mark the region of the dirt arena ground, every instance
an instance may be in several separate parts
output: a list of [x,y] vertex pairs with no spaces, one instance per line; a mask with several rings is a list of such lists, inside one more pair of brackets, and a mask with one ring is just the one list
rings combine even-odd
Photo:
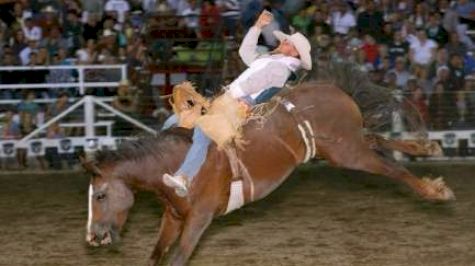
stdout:
[[[421,201],[404,186],[378,176],[371,176],[358,172],[334,169],[324,166],[306,166],[297,171],[291,179],[269,197],[226,216],[217,219],[206,233],[192,259],[190,265],[327,265],[336,266],[357,265],[466,266],[475,265],[475,165],[451,163],[424,164],[410,165],[412,170],[419,174],[443,175],[456,194],[458,201],[447,204],[435,204]],[[122,243],[113,247],[91,248],[84,244],[84,234],[87,215],[87,178],[80,173],[56,174],[4,174],[0,174],[0,265],[144,265],[156,240],[161,209],[151,195],[143,194],[139,195],[122,238]]]

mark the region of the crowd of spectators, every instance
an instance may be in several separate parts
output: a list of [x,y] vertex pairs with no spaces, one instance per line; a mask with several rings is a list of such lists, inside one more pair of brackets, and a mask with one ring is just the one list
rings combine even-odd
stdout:
[[469,34],[475,20],[475,3],[467,0],[449,1],[445,0],[431,1],[393,1],[389,0],[373,1],[316,1],[306,1],[304,7],[291,20],[291,26],[311,37],[314,48],[316,62],[321,64],[331,60],[356,62],[363,70],[368,72],[374,82],[391,88],[406,95],[408,103],[415,106],[432,130],[473,128],[475,124],[475,88],[471,76],[475,71],[475,61],[473,55],[474,44]]
[[[300,31],[311,40],[314,64],[323,65],[330,61],[349,61],[357,63],[375,82],[407,96],[406,104],[415,105],[432,130],[475,128],[475,81],[471,78],[475,71],[474,43],[469,33],[475,29],[475,2],[470,0],[335,0],[122,0],[13,0],[0,3],[0,66],[33,66],[126,63],[130,68],[143,67],[154,62],[151,57],[159,47],[147,43],[147,30],[154,22],[167,21],[165,17],[177,15],[182,17],[174,21],[174,27],[185,30],[187,37],[201,39],[221,37],[225,40],[239,41],[264,8],[274,14],[274,21],[264,29],[259,42],[264,49],[272,50],[277,42],[271,31],[279,29],[285,32]],[[0,99],[22,99],[21,104],[3,109],[1,139],[16,139],[26,135],[43,122],[68,107],[68,97],[77,96],[78,92],[71,89],[49,89],[29,91],[14,89],[0,89]],[[77,73],[69,70],[56,69],[39,71],[0,71],[0,84],[69,82],[77,79]],[[115,96],[113,106],[132,116],[137,110],[137,100],[135,90],[131,90],[127,89],[95,89],[91,93],[101,96]],[[48,130],[47,137],[55,138],[72,134],[55,124]],[[86,76],[90,79],[118,79],[117,73],[91,72]],[[47,105],[38,105],[34,100],[40,98],[55,98],[57,102]],[[195,48],[197,41],[190,41],[188,47]]]

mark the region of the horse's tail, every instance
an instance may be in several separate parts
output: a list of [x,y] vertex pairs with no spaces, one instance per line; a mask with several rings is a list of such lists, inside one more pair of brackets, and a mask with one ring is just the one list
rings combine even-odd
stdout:
[[[317,68],[316,81],[328,81],[333,83],[352,97],[359,107],[362,113],[364,120],[365,128],[373,132],[377,132],[391,129],[395,122],[404,123],[405,129],[407,131],[413,132],[418,139],[427,139],[427,134],[426,125],[417,109],[413,105],[407,104],[402,94],[397,95],[396,92],[382,86],[377,85],[371,82],[366,72],[362,71],[360,67],[354,63],[338,62],[334,62],[324,67]],[[399,113],[399,117],[394,115]],[[394,119],[400,119],[399,121]]]

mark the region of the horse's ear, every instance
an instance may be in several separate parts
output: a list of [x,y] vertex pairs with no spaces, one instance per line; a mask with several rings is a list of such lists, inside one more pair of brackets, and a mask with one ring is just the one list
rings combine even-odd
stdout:
[[86,159],[83,155],[79,155],[79,160],[82,166],[84,166],[85,163],[87,163],[87,160]]
[[79,158],[80,161],[82,166],[86,171],[94,176],[100,175],[100,171],[93,161],[87,160],[84,156],[80,155]]

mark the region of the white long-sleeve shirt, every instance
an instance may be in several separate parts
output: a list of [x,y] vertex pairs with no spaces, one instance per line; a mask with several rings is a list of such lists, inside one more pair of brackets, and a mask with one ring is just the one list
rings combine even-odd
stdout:
[[283,87],[288,79],[292,72],[300,68],[301,64],[300,60],[298,58],[287,56],[280,54],[266,54],[262,55],[257,52],[257,43],[261,30],[257,27],[251,27],[244,38],[239,51],[239,55],[243,61],[248,67],[244,72],[229,85],[229,91],[234,98],[238,98],[250,96],[254,99],[264,90],[274,87]]

